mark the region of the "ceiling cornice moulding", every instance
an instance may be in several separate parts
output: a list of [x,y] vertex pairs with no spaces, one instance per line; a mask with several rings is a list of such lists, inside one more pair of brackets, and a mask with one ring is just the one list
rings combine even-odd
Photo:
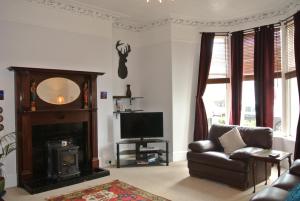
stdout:
[[184,25],[198,27],[202,26],[213,27],[231,27],[246,24],[246,23],[257,22],[269,19],[272,19],[276,17],[278,18],[282,18],[281,20],[288,17],[292,15],[300,9],[300,1],[298,0],[294,0],[292,1],[291,1],[286,5],[276,10],[271,11],[257,14],[240,18],[233,19],[229,20],[217,21],[202,21],[193,19],[181,18],[171,18],[171,22],[174,24]]
[[67,11],[74,14],[92,17],[99,18],[103,20],[109,20],[113,21],[118,20],[121,16],[99,9],[93,8],[91,8],[85,5],[82,5],[76,2],[72,1],[68,2],[64,0],[25,0],[25,1],[38,4],[42,6],[45,6],[51,8]]
[[284,6],[279,9],[240,18],[230,20],[216,21],[202,21],[197,19],[193,19],[177,17],[173,17],[157,20],[149,23],[143,24],[138,24],[127,20],[127,17],[120,15],[114,14],[112,10],[112,12],[105,11],[100,9],[92,8],[84,4],[80,4],[73,0],[65,1],[67,0],[24,0],[26,1],[39,4],[45,6],[70,12],[74,14],[79,15],[94,17],[104,20],[109,20],[113,22],[113,27],[136,32],[140,32],[154,28],[163,26],[167,24],[173,24],[197,27],[225,27],[229,28],[254,22],[258,22],[269,19],[278,18],[283,19],[293,14],[300,9],[300,4],[299,0],[294,0],[290,1]]

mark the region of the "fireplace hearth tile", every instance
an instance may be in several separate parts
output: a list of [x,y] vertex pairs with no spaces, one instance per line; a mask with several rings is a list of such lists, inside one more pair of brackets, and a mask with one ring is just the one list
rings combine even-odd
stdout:
[[34,194],[43,192],[68,186],[72,185],[91,180],[96,179],[103,178],[101,177],[109,176],[110,174],[109,170],[108,170],[100,168],[92,172],[87,172],[83,173],[78,177],[77,177],[70,179],[58,181],[55,181],[47,179],[29,180],[31,181],[24,182],[24,187],[30,194]]

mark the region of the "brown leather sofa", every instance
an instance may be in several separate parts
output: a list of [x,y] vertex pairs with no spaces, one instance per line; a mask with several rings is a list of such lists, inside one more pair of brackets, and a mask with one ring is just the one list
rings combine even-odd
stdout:
[[300,158],[293,163],[293,164],[289,171],[287,171],[278,178],[272,185],[272,186],[265,189],[255,195],[251,198],[251,201],[284,201],[286,200],[288,195],[288,191],[290,190],[296,185],[300,183]]
[[[247,147],[236,151],[229,155],[225,154],[223,148],[219,142],[218,138],[236,126],[211,125],[212,126],[209,132],[208,140],[193,142],[189,144],[189,149],[192,149],[187,154],[188,166],[190,175],[193,176],[212,180],[224,183],[237,188],[244,190],[252,186],[253,186],[252,168],[250,156],[252,152],[255,152],[264,149],[270,149],[272,145],[273,130],[269,128],[261,127],[250,128],[248,127],[237,127]],[[258,161],[256,165],[256,184],[265,180],[265,167],[264,162]],[[271,165],[268,163],[267,170],[267,176],[269,177],[271,173]]]

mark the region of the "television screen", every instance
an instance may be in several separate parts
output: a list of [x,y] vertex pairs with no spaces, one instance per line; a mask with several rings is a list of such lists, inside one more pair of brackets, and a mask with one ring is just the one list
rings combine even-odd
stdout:
[[127,138],[150,138],[163,137],[163,113],[161,112],[140,112],[138,113],[121,113],[120,121],[121,127],[121,137],[122,139]]

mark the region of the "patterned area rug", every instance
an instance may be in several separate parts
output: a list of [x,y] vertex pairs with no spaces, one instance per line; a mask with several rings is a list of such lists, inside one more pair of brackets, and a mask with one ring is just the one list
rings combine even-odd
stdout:
[[79,191],[74,192],[69,194],[55,197],[47,199],[47,201],[171,201],[164,198],[150,193],[125,183],[118,180],[94,187]]

